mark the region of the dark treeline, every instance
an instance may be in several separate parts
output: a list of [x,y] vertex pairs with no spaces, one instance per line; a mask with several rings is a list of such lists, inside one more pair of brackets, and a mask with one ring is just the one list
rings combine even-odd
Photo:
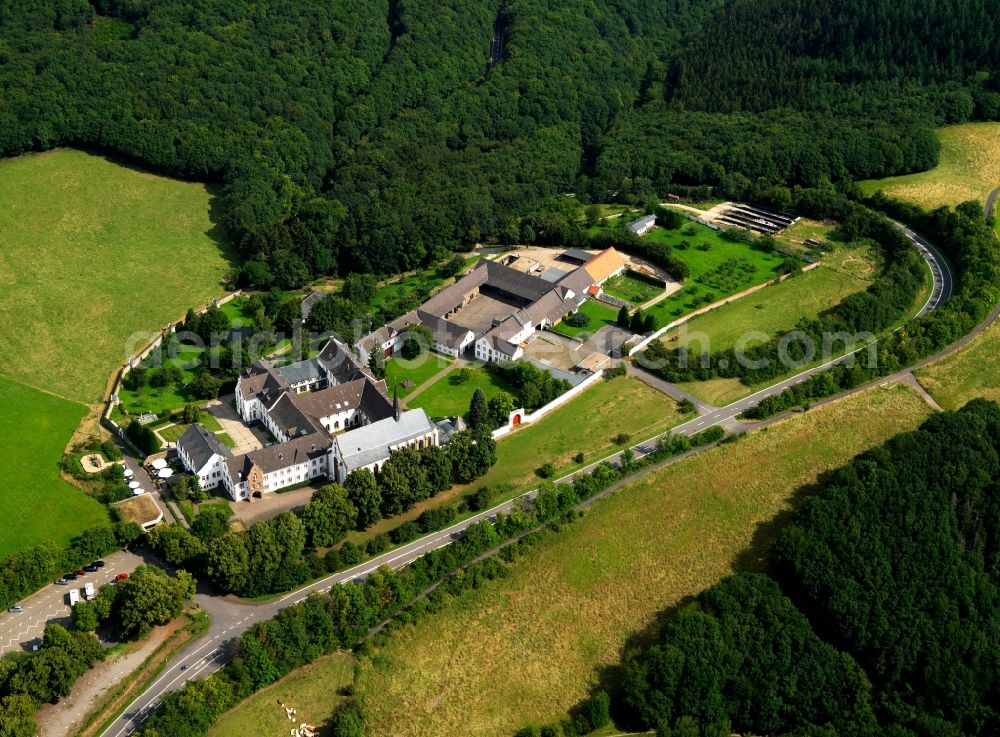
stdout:
[[[585,200],[657,195],[673,185],[722,184],[734,175],[790,184],[897,173],[927,167],[937,160],[932,124],[997,116],[1000,96],[988,71],[998,66],[998,20],[985,3],[868,0],[754,1],[687,0],[673,3],[521,0],[500,5],[482,0],[328,3],[300,0],[288,2],[55,0],[27,3],[1,0],[0,11],[3,63],[0,67],[0,155],[71,144],[109,151],[156,170],[222,184],[217,216],[250,264],[241,278],[258,286],[296,286],[317,275],[354,272],[390,273],[422,264],[487,237],[507,241],[520,236],[519,218],[545,197],[572,190]],[[489,60],[495,22],[504,29],[501,58]]]
[[1000,513],[1000,407],[978,399],[959,412],[934,415],[917,431],[899,436],[825,477],[782,533],[772,555],[769,574],[738,574],[716,585],[670,614],[651,644],[629,653],[613,681],[618,716],[636,727],[657,729],[657,735],[727,735],[731,733],[908,737],[994,735],[1000,731],[1000,625],[998,577]]

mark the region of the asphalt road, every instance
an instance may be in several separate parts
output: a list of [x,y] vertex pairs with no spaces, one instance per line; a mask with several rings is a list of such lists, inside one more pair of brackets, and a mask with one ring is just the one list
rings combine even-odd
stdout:
[[[254,624],[273,618],[280,610],[314,593],[327,591],[336,584],[363,580],[382,565],[397,570],[431,551],[446,546],[460,537],[468,527],[483,520],[491,520],[538,495],[536,490],[479,513],[450,527],[426,536],[270,602],[255,604],[231,598],[214,596],[206,589],[199,591],[194,600],[210,615],[212,623],[207,634],[178,653],[155,682],[148,687],[104,733],[101,737],[125,737],[137,731],[159,704],[162,694],[178,690],[189,680],[207,676],[217,671],[230,659],[236,640]],[[736,423],[737,416],[765,398],[779,393],[837,364],[852,359],[852,353],[803,371],[725,407],[711,409],[683,424],[631,448],[636,460],[653,452],[659,439],[671,434],[691,435],[716,425],[730,426]],[[919,315],[932,311],[952,294],[952,276],[947,262],[931,245],[904,226],[899,225],[929,264],[933,277],[933,289]],[[620,452],[597,461],[578,472],[588,472],[602,462],[618,463]],[[558,479],[555,483],[568,483],[576,473]]]
[[988,194],[984,208],[984,217],[988,220],[993,212],[994,210],[995,202],[1000,192],[1000,186]]

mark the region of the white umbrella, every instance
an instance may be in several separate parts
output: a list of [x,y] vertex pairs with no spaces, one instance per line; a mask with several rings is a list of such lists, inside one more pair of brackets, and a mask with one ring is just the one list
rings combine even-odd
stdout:
[[124,477],[127,478],[131,478],[134,474],[134,472],[129,468],[125,468],[123,472]]
[[142,489],[141,488],[137,489],[133,489],[133,495],[136,496],[142,495],[146,492]]
[[157,470],[162,470],[166,468],[167,464],[166,460],[161,458],[153,461],[150,465]]
[[129,488],[135,490],[133,489],[137,489],[141,488],[141,484],[137,481],[133,481],[129,483]]
[[162,479],[167,479],[173,475],[173,470],[169,468],[164,468],[159,470],[158,477]]

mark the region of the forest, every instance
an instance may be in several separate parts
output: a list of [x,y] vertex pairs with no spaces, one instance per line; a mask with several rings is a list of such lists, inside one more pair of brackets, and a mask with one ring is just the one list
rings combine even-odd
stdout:
[[993,735],[1000,730],[998,575],[1000,568],[1000,500],[996,480],[1000,475],[1000,406],[977,399],[958,412],[935,414],[917,431],[901,435],[823,477],[791,517],[772,552],[767,573],[741,573],[726,579],[666,615],[652,643],[629,652],[614,677],[613,710],[623,722],[664,735],[727,735],[731,733],[911,737]]
[[[1000,86],[992,71],[1000,60],[1000,19],[984,0],[843,0],[674,0],[563,0],[358,2],[186,0],[0,0],[0,156],[74,144],[161,172],[215,183],[220,194],[213,215],[238,246],[244,261],[242,283],[288,288],[318,276],[365,272],[388,274],[430,262],[482,240],[512,241],[522,235],[521,219],[547,198],[571,192],[586,201],[643,201],[689,185],[731,186],[734,181],[794,185],[896,174],[931,167],[937,160],[936,124],[998,117]],[[494,27],[503,35],[492,57]]]

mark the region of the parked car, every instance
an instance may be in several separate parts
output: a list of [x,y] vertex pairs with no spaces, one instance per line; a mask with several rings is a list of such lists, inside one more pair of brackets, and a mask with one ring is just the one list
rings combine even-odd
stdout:
[[121,573],[121,574],[116,575],[114,580],[117,582],[118,581],[122,581],[128,579],[129,575],[129,574],[125,573]]
[[68,583],[68,579],[64,577],[59,579],[55,582],[55,584],[60,585],[67,585]]
[[23,611],[23,607],[21,605],[17,604],[12,606],[8,609],[9,612],[14,613],[18,613]]
[[71,572],[67,574],[62,577],[67,581],[72,581],[77,579],[78,577],[76,573]]
[[84,570],[87,572],[97,572],[98,568],[96,565],[91,564],[86,566],[85,565]]
[[87,571],[85,569],[81,568],[76,571],[76,575],[78,576],[82,576],[86,575]]
[[101,560],[97,560],[92,563],[92,565],[98,568],[102,568],[106,565],[105,561]]

